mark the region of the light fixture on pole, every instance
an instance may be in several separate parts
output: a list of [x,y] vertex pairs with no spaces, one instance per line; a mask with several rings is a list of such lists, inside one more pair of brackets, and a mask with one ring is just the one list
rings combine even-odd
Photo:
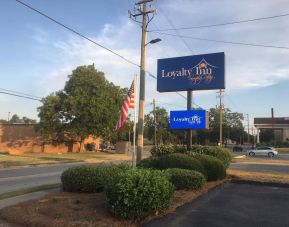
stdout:
[[149,44],[154,44],[158,42],[163,41],[159,38],[155,38],[157,39],[154,39],[149,42],[145,44],[145,46]]

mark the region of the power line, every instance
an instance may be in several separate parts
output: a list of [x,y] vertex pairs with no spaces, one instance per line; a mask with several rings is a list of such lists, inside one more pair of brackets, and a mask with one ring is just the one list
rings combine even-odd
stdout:
[[184,38],[180,35],[178,31],[175,27],[172,21],[167,17],[165,13],[163,13],[161,9],[160,8],[161,7],[158,7],[159,9],[159,13],[160,11],[168,23],[172,28],[171,30],[173,30],[180,39],[188,49],[192,54],[193,52],[192,50]]
[[0,88],[0,90],[7,91],[5,92],[10,92],[18,94],[27,96],[36,98],[41,99],[43,98],[41,97],[32,95],[25,93],[15,91],[6,89]]
[[[289,50],[289,47],[285,46],[278,46],[268,45],[258,44],[248,43],[238,42],[226,41],[220,40],[210,39],[195,37],[181,35],[181,37],[191,39],[203,41],[214,42],[220,43],[224,43],[238,45],[250,46],[261,47],[267,48],[284,49]],[[179,36],[173,34],[160,32],[154,31],[150,31],[153,33],[155,33],[163,35],[174,36]]]
[[[41,15],[59,25],[70,31],[79,36],[96,45],[104,49],[117,56],[121,58],[128,63],[129,63],[135,66],[140,67],[140,65],[134,62],[133,62],[125,57],[110,49],[96,42],[90,38],[89,38],[85,35],[84,35],[72,28],[67,26],[53,18],[42,12],[23,2],[19,0],[15,0],[19,3],[23,5],[37,13]],[[149,71],[145,71],[147,72],[149,76],[156,79],[156,76],[155,76],[151,73]]]
[[71,28],[56,20],[44,13],[23,2],[19,0],[15,0],[19,3],[34,11],[50,20],[59,25],[72,32],[77,35],[102,48],[123,59],[125,61],[129,63],[138,67],[140,67],[138,64],[133,62],[125,57],[110,49],[96,42],[90,38],[82,34],[74,29]]
[[[74,29],[67,26],[53,18],[42,12],[23,2],[19,0],[15,0],[19,3],[30,9],[39,14],[50,20],[55,23],[61,26],[79,36],[96,45],[102,48],[119,57],[126,61],[126,62],[138,67],[141,67],[138,64],[131,61],[125,57],[106,47],[98,43],[84,35]],[[146,70],[145,72],[151,77],[155,79],[157,79],[157,77],[150,72]]]
[[244,23],[257,21],[264,20],[272,19],[289,16],[289,13],[285,13],[287,14],[282,14],[278,15],[265,17],[257,18],[242,20],[229,22],[221,23],[206,25],[194,26],[188,27],[172,28],[174,29],[169,28],[165,29],[161,29],[151,30],[151,32],[154,31],[164,31],[181,30],[197,29],[204,28],[208,28],[213,27],[224,26],[228,25]]
[[4,94],[18,97],[29,99],[31,100],[42,101],[41,99],[38,99],[30,97],[19,95],[7,92],[4,92],[0,91],[0,94]]
[[173,104],[160,101],[155,101],[155,102],[167,105],[177,107],[186,108],[184,106]]

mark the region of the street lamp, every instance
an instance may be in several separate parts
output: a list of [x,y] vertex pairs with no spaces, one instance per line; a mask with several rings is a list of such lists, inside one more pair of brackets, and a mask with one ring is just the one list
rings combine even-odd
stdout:
[[161,39],[159,38],[155,38],[157,39],[154,39],[144,45],[147,46],[149,44],[154,44],[161,41]]

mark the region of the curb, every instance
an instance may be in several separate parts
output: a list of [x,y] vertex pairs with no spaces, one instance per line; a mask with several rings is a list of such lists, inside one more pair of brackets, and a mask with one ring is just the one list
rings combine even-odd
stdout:
[[231,179],[230,182],[232,183],[241,184],[245,184],[261,186],[267,186],[276,187],[289,188],[289,183],[272,182],[265,182],[249,180],[235,179]]

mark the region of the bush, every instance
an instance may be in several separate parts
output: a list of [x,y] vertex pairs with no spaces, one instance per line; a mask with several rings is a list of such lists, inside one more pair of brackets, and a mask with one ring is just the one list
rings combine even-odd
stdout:
[[177,190],[182,189],[198,189],[202,188],[206,181],[204,175],[196,171],[184,169],[172,168],[165,170],[165,171],[170,181],[175,187]]
[[138,164],[139,167],[157,169],[162,170],[170,168],[176,168],[194,170],[204,174],[206,174],[206,173],[200,161],[192,157],[190,157],[184,154],[179,154],[174,154],[164,156],[156,157],[151,157],[147,159],[141,160]]
[[62,186],[64,191],[73,192],[89,192],[89,193],[102,191],[109,182],[113,180],[113,177],[117,176],[123,170],[129,169],[131,167],[124,165],[103,165],[91,166],[81,165],[83,166],[78,166],[70,168],[63,172],[61,176]]
[[136,168],[123,172],[117,177],[112,185],[106,189],[106,193],[107,205],[110,211],[117,217],[123,219],[129,219],[138,220],[143,218],[158,211],[160,211],[168,207],[170,204],[174,194],[174,187],[169,181],[164,173],[160,171],[153,170],[139,169]]
[[218,159],[212,156],[190,152],[188,152],[188,155],[197,159],[200,161],[205,169],[207,178],[208,181],[212,181],[220,179],[224,179],[226,176],[226,169],[222,162]]
[[228,149],[214,146],[193,146],[189,152],[194,152],[196,153],[203,154],[215,157],[219,159],[223,164],[226,168],[228,168],[230,164],[232,158],[231,153]]
[[187,147],[181,146],[174,146],[174,153],[186,153],[187,151]]
[[159,145],[153,146],[151,150],[150,151],[152,156],[160,156],[168,154],[170,154],[174,153],[174,146],[171,144],[161,144]]

